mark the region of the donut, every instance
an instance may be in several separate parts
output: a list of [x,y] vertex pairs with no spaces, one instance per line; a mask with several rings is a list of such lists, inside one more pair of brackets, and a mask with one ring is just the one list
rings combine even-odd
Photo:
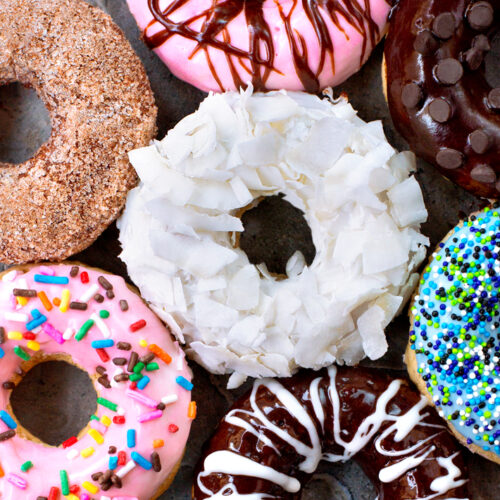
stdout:
[[[364,123],[344,97],[334,102],[308,94],[282,91],[260,94],[248,89],[241,93],[211,94],[194,114],[186,117],[157,144],[130,152],[129,156],[140,178],[140,185],[130,192],[123,216],[119,219],[121,255],[131,277],[145,298],[187,348],[188,354],[212,373],[233,373],[228,386],[237,387],[246,377],[289,376],[300,366],[317,369],[335,362],[355,364],[366,355],[375,360],[387,351],[384,329],[410,296],[419,276],[415,270],[426,255],[427,238],[418,231],[427,215],[420,188],[412,174],[414,159],[412,153],[397,153],[387,142],[380,122]],[[257,246],[277,252],[291,225],[283,221],[268,221],[268,239],[264,237],[267,222],[247,223],[262,203],[264,215],[276,204],[290,207],[301,216],[312,252],[295,242],[277,275],[262,259],[243,250]]]
[[410,339],[406,353],[406,361],[410,375],[420,389],[436,407],[439,413],[446,421],[457,438],[472,451],[500,464],[500,400],[496,392],[500,390],[500,348],[498,294],[500,268],[498,247],[500,247],[500,213],[496,204],[473,215],[459,223],[443,240],[436,249],[423,273],[419,287],[415,294],[410,311],[411,326]]
[[177,77],[205,91],[237,90],[251,82],[255,90],[305,90],[315,93],[326,87],[340,84],[360,68],[384,35],[391,6],[387,0],[345,0],[341,2],[315,0],[306,2],[294,0],[127,0],[129,8],[143,33],[143,40],[161,59]]
[[354,457],[378,491],[379,498],[396,499],[467,499],[468,472],[461,449],[426,400],[404,380],[396,379],[376,369],[341,367],[332,366],[319,372],[303,371],[293,377],[281,380],[265,379],[256,381],[250,391],[235,403],[205,447],[196,472],[193,499],[218,498],[222,499],[245,498],[258,500],[300,498],[300,490],[315,471],[320,461],[343,462]]
[[0,85],[18,82],[35,90],[50,114],[52,130],[49,140],[41,146],[34,157],[21,164],[0,163],[0,261],[7,263],[22,263],[46,260],[60,260],[89,246],[119,214],[125,202],[127,192],[137,180],[126,154],[131,149],[149,144],[155,133],[156,109],[152,92],[142,64],[121,32],[108,15],[81,0],[7,0],[0,2]]
[[492,88],[487,75],[485,62],[495,34],[500,26],[500,0],[431,0],[421,1],[401,0],[395,9],[385,45],[385,66],[387,98],[394,125],[415,153],[438,168],[441,174],[473,194],[488,198],[499,198],[500,190],[498,175],[500,171],[500,87]]
[[90,498],[152,500],[168,488],[175,475],[184,451],[192,421],[196,412],[196,403],[191,401],[191,374],[182,351],[161,322],[122,278],[97,269],[75,264],[17,266],[1,274],[0,291],[0,499],[7,500],[59,499],[86,500]]

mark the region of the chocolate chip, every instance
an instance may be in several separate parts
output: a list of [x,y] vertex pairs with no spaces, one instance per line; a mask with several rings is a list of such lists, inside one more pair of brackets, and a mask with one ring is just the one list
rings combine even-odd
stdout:
[[475,36],[472,41],[472,47],[484,51],[488,51],[491,49],[491,45],[489,41],[488,37],[483,34],[478,34],[480,35]]
[[455,84],[462,78],[463,74],[463,68],[461,64],[457,59],[451,58],[447,58],[438,62],[435,68],[435,75],[439,82],[445,85],[451,85]]
[[435,38],[429,30],[425,30],[418,33],[414,41],[413,47],[416,51],[425,56],[429,55],[435,52],[439,46],[439,42]]
[[491,90],[488,95],[488,103],[490,107],[496,110],[500,110],[500,87],[498,87]]
[[471,174],[471,178],[479,182],[486,183],[491,183],[496,182],[496,175],[494,170],[490,166],[486,165],[478,165],[472,169]]
[[452,37],[455,31],[455,18],[451,12],[446,12],[438,15],[434,20],[432,24],[432,30],[435,35],[442,40],[446,40]]
[[474,47],[465,52],[463,58],[470,70],[474,71],[478,69],[481,65],[484,59],[484,51]]
[[482,130],[478,129],[469,134],[468,140],[470,145],[474,152],[478,154],[484,154],[488,149],[490,145],[490,141],[489,136]]
[[433,120],[439,123],[445,123],[451,118],[452,112],[452,108],[450,104],[446,100],[441,98],[432,100],[428,107],[429,113]]
[[464,161],[464,157],[462,153],[454,149],[446,148],[439,151],[436,156],[436,160],[438,164],[443,168],[448,169],[455,169],[461,167]]
[[485,1],[480,1],[473,4],[467,11],[466,16],[470,26],[474,29],[479,31],[484,30],[490,27],[493,22],[494,16],[494,11],[492,6],[489,2]]
[[406,108],[416,108],[423,98],[423,94],[421,88],[417,84],[412,82],[405,85],[402,90],[401,98],[403,103]]

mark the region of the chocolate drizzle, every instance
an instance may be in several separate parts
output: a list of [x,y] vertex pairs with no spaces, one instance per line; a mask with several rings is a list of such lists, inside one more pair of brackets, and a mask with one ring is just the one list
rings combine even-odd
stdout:
[[[265,6],[271,0],[214,0],[211,7],[188,19],[174,22],[171,17],[180,9],[195,0],[172,0],[164,10],[160,9],[160,0],[147,0],[150,10],[154,18],[144,31],[144,39],[148,46],[153,49],[160,46],[176,34],[198,43],[191,57],[199,51],[204,51],[211,72],[221,90],[225,90],[210,56],[209,48],[224,51],[235,87],[244,87],[250,77],[255,90],[266,90],[266,83],[272,71],[279,71],[275,66],[275,49],[271,26],[266,22],[265,8],[277,8],[287,35],[296,73],[306,91],[315,92],[320,91],[319,77],[328,60],[335,72],[335,55],[334,44],[328,29],[329,22],[345,34],[342,24],[345,20],[362,36],[363,42],[360,60],[360,65],[364,61],[368,51],[375,45],[380,37],[380,30],[371,15],[370,0],[301,0],[275,1],[275,5]],[[309,63],[307,43],[300,33],[295,30],[292,22],[293,16],[299,1],[313,28],[320,48],[320,60],[317,68],[312,68]],[[232,44],[228,28],[231,22],[240,15],[244,15],[248,26],[249,50],[242,50]],[[162,29],[151,35],[147,34],[158,22]],[[199,31],[192,28],[193,23],[198,22],[201,18],[203,22]],[[241,75],[242,70],[248,74]]]
[[354,457],[377,488],[381,499],[466,498],[467,469],[458,444],[444,426],[436,412],[428,406],[427,400],[404,381],[395,379],[380,370],[333,366],[318,372],[305,371],[286,379],[257,380],[249,394],[238,400],[221,423],[215,434],[205,447],[197,471],[193,494],[195,500],[210,498],[244,498],[288,500],[300,498],[300,488],[314,472],[320,460],[342,462]]

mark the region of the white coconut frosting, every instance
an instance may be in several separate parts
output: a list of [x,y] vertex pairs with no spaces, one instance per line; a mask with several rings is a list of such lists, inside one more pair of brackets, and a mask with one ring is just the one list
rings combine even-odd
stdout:
[[[334,101],[302,93],[275,92],[261,95],[250,90],[209,95],[196,112],[180,121],[161,142],[130,152],[130,159],[140,178],[140,185],[129,193],[125,211],[119,222],[122,255],[130,275],[144,297],[187,348],[188,354],[213,373],[233,373],[228,385],[235,388],[248,377],[289,376],[299,367],[318,369],[333,362],[355,364],[364,357],[379,358],[388,350],[384,329],[399,311],[419,279],[415,271],[425,256],[428,239],[418,231],[427,216],[420,187],[412,174],[415,159],[411,153],[397,153],[385,139],[381,122],[364,123],[345,99]],[[317,253],[311,266],[307,266],[301,253],[294,254],[287,263],[287,279],[278,279],[268,273],[264,265],[252,266],[243,250],[234,246],[235,234],[244,230],[237,213],[259,197],[280,194],[302,211],[309,226]]]

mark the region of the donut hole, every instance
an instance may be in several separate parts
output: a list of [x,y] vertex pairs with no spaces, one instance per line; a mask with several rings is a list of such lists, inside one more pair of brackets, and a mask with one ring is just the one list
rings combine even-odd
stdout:
[[35,90],[25,86],[18,82],[14,82],[0,87],[0,163],[20,164],[35,156],[42,145],[47,142],[51,134],[51,122],[49,112]]
[[24,429],[30,434],[26,437],[50,446],[58,446],[71,437],[76,436],[88,425],[90,418],[97,410],[97,394],[92,381],[87,372],[65,360],[53,359],[38,363],[27,372],[12,391],[10,398],[10,404],[13,413],[18,422],[22,426],[21,435]]
[[500,87],[500,70],[499,72],[500,64],[500,30],[490,39],[491,46],[491,50],[487,54],[485,58],[485,78],[488,84],[492,88],[496,88]]
[[264,263],[270,273],[286,278],[286,266],[289,259],[295,252],[300,251],[304,257],[306,265],[310,266],[314,260],[316,253],[316,249],[313,242],[311,230],[304,216],[303,212],[284,199],[282,194],[265,197],[243,212],[241,219],[244,229],[239,238],[239,246],[245,253],[252,264],[256,265]]

